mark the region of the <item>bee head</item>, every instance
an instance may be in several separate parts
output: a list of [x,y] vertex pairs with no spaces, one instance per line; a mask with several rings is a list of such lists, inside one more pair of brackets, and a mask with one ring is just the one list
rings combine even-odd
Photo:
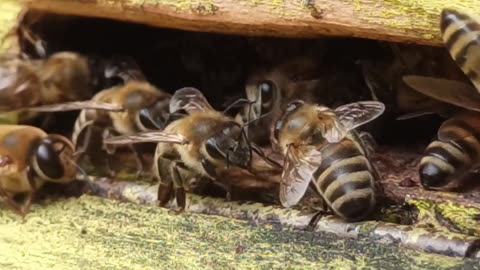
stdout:
[[168,118],[168,108],[170,99],[170,95],[165,95],[158,91],[146,91],[142,88],[137,89],[127,94],[124,104],[125,109],[129,112],[134,119],[133,119],[138,130],[143,131],[163,129]]
[[272,111],[279,93],[273,81],[267,80],[263,80],[251,85],[247,86],[246,92],[248,100],[252,103],[252,105],[248,104],[245,108],[245,112],[247,120],[252,120],[260,118],[261,115],[268,113]]
[[59,135],[51,134],[44,138],[39,140],[34,146],[31,151],[30,159],[30,163],[34,173],[39,177],[46,180],[54,182],[67,182],[74,179],[77,171],[77,166],[73,161],[74,145],[66,138]]
[[227,166],[232,165],[247,168],[250,162],[252,153],[244,128],[235,122],[231,121],[226,123],[222,128],[206,141],[205,148],[206,146],[206,152],[213,158],[219,160],[224,160],[227,162]]
[[169,97],[165,96],[156,99],[152,104],[141,109],[137,111],[136,116],[136,124],[139,129],[143,131],[152,130],[159,130],[164,129],[167,124],[169,117],[168,109],[169,103]]

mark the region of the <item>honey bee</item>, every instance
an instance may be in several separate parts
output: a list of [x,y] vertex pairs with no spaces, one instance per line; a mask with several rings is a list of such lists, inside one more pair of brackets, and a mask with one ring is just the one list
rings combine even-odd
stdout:
[[476,17],[450,9],[444,9],[441,14],[441,20],[440,27],[442,38],[447,49],[454,60],[475,86],[478,92],[480,90],[480,67],[479,63],[480,59],[480,35],[478,31],[480,19]]
[[451,117],[441,125],[437,133],[437,139],[429,144],[420,163],[419,169],[420,179],[423,186],[428,189],[445,189],[457,184],[476,169],[479,165],[480,147],[477,134],[480,129],[478,118],[480,110],[480,97],[479,90],[480,80],[478,76],[479,68],[477,64],[480,54],[479,34],[476,30],[480,25],[474,17],[447,8],[442,11],[440,26],[443,40],[447,49],[456,62],[471,81],[475,87],[459,81],[428,77],[416,76],[405,76],[403,79],[408,86],[429,97],[456,106],[446,117]]
[[184,191],[189,188],[184,184],[194,177],[205,177],[212,180],[226,190],[228,199],[230,199],[231,186],[246,187],[271,187],[272,183],[265,181],[231,182],[227,176],[229,171],[239,168],[255,172],[255,166],[251,164],[252,156],[252,151],[259,151],[250,145],[242,125],[237,121],[213,109],[203,95],[198,89],[188,87],[177,90],[170,100],[170,113],[183,111],[185,115],[169,124],[163,131],[146,132],[128,136],[120,136],[106,139],[105,144],[126,144],[142,142],[158,142],[154,158],[153,173],[160,182],[158,198],[160,205],[165,205],[171,198],[172,190],[179,206],[183,208],[185,204]]
[[[260,145],[270,144],[270,128],[261,128],[264,127],[270,127],[272,122],[279,116],[289,102],[299,99],[314,103],[320,103],[329,106],[336,106],[347,103],[354,98],[364,95],[363,90],[349,72],[341,69],[337,70],[332,74],[332,70],[326,70],[319,65],[316,61],[310,58],[294,58],[294,59],[275,66],[271,69],[259,70],[255,71],[247,80],[245,91],[249,103],[245,105],[242,115],[244,120],[249,121],[259,119],[247,127],[247,130],[250,140]],[[336,66],[331,69],[339,69]]]
[[[68,139],[60,135],[46,133],[42,130],[33,126],[19,125],[0,125],[0,198],[11,208],[21,215],[25,215],[28,211],[36,191],[46,182],[66,183],[74,180],[79,168],[74,161],[74,146]],[[27,196],[23,204],[18,203],[13,199],[16,195],[26,192]]]
[[296,205],[304,195],[309,185],[323,200],[323,211],[328,206],[336,215],[346,220],[352,221],[361,219],[368,215],[375,205],[377,172],[368,159],[368,154],[364,149],[363,143],[356,134],[354,129],[373,120],[382,114],[385,109],[383,103],[372,101],[357,102],[343,105],[333,110],[325,106],[310,104],[303,101],[293,101],[288,106],[284,114],[275,124],[272,141],[278,145],[285,157],[279,197],[282,205],[288,207]]
[[250,139],[259,144],[267,144],[270,136],[269,129],[259,128],[260,127],[270,126],[270,124],[281,111],[284,106],[294,99],[313,100],[315,92],[319,87],[320,81],[315,79],[318,77],[316,64],[313,60],[301,58],[282,64],[269,70],[259,70],[255,72],[247,79],[246,88],[246,95],[248,100],[252,103],[245,106],[243,113],[244,118],[248,121],[258,118],[263,115],[269,114],[251,125],[247,130]]
[[[0,112],[20,111],[19,122],[23,123],[37,116],[39,112],[50,112],[76,110],[85,108],[100,109],[108,109],[112,107],[90,99],[93,95],[96,80],[101,77],[102,83],[106,84],[108,80],[126,79],[141,77],[136,71],[130,70],[125,67],[115,69],[112,65],[118,62],[113,60],[104,66],[104,74],[98,76],[94,74],[90,64],[91,60],[79,54],[71,52],[60,52],[52,55],[46,59],[33,60],[11,59],[0,63]],[[132,74],[129,78],[125,73]]]
[[[86,109],[81,111],[74,125],[72,136],[72,141],[77,148],[81,157],[86,154],[92,159],[95,159],[92,163],[100,162],[103,158],[92,153],[98,152],[99,148],[104,150],[110,155],[115,154],[115,147],[108,147],[102,143],[103,139],[115,135],[132,135],[142,131],[155,130],[162,130],[169,118],[168,110],[169,102],[171,95],[163,91],[144,81],[137,81],[133,80],[127,82],[125,85],[117,86],[101,91],[94,96],[91,100],[123,108],[123,111],[108,110]],[[145,160],[133,145],[129,148],[134,151],[137,163],[137,176],[143,172]],[[107,157],[107,164],[110,174],[114,174],[109,165]],[[97,156],[101,160],[95,160]]]

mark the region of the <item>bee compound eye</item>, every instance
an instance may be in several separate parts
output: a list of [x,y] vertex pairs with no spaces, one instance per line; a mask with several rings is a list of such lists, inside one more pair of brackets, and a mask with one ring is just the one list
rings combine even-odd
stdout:
[[259,84],[259,91],[261,95],[262,101],[262,106],[267,107],[269,107],[270,106],[273,99],[274,93],[274,87],[272,82],[270,81],[264,81]]
[[52,142],[48,141],[43,141],[45,142],[40,143],[37,148],[35,154],[36,163],[38,167],[34,168],[39,175],[43,175],[50,179],[58,179],[63,176],[64,170],[60,159],[59,154],[56,150]]

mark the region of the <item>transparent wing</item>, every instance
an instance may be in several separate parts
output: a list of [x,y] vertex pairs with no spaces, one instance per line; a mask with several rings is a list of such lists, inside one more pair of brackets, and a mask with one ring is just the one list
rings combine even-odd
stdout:
[[385,106],[382,102],[374,101],[361,101],[359,102],[351,103],[343,105],[335,109],[335,113],[339,121],[347,131],[352,130],[373,120],[381,115],[385,110]]
[[61,103],[55,104],[38,106],[34,107],[26,107],[19,110],[25,110],[39,112],[52,112],[67,111],[87,109],[107,110],[110,111],[122,111],[124,110],[121,106],[113,104],[102,102],[91,100],[84,101],[78,101]]
[[417,76],[404,76],[403,80],[408,86],[421,93],[427,96],[443,102],[471,110],[480,111],[480,94],[471,86],[462,82],[452,80],[429,77]]
[[169,109],[171,113],[177,112],[183,110],[190,114],[195,111],[203,111],[214,110],[206,99],[204,95],[198,89],[191,87],[186,87],[180,89],[175,92],[170,101]]
[[169,143],[184,144],[188,143],[187,139],[183,136],[178,134],[161,131],[153,131],[147,132],[138,133],[134,135],[126,135],[110,137],[105,139],[104,142],[106,144],[115,144],[119,145],[139,143],[152,142],[161,143],[159,142]]
[[314,146],[301,146],[299,147],[290,147],[288,148],[284,163],[284,168],[280,185],[280,192],[279,196],[281,204],[285,207],[290,207],[296,205],[304,195],[308,187],[314,172],[320,165],[322,161],[321,151]]

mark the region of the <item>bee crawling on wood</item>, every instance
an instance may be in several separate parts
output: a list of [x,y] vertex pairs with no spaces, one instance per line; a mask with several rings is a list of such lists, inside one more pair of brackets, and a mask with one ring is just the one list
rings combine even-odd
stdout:
[[[147,132],[126,136],[113,137],[105,140],[105,144],[128,144],[142,142],[158,142],[154,158],[153,173],[160,182],[158,198],[160,205],[164,206],[171,198],[172,193],[181,209],[185,206],[185,190],[189,188],[184,185],[193,177],[205,177],[224,188],[229,200],[232,187],[243,188],[257,187],[262,188],[269,188],[279,184],[268,178],[264,179],[235,177],[239,170],[254,174],[264,169],[259,167],[252,160],[253,152],[269,161],[263,154],[263,152],[248,140],[244,127],[240,122],[214,110],[199,90],[187,87],[177,90],[170,101],[170,113],[177,113],[182,112],[186,115],[168,124],[163,131]],[[270,166],[275,166],[280,173],[280,165],[271,160]]]
[[[75,123],[72,137],[72,141],[79,152],[80,157],[88,154],[93,164],[103,163],[105,160],[103,155],[98,155],[100,149],[108,154],[106,161],[109,172],[112,176],[114,173],[110,166],[109,157],[115,153],[115,147],[103,144],[103,139],[117,135],[132,135],[140,132],[152,130],[162,130],[166,125],[170,118],[169,109],[169,103],[171,95],[163,91],[144,81],[131,80],[122,85],[103,90],[95,95],[91,100],[101,103],[105,103],[115,107],[119,107],[123,110],[109,110],[85,109],[81,111]],[[130,149],[134,151],[137,163],[137,177],[144,171],[145,162],[138,150],[135,146],[130,145]]]
[[[76,165],[74,158],[74,146],[68,139],[60,135],[52,134],[47,134],[42,130],[33,126],[17,125],[0,125],[0,198],[8,206],[21,215],[25,215],[28,211],[36,191],[46,182],[66,183],[75,179],[77,173],[82,170]],[[27,196],[23,204],[16,203],[14,196],[25,192]]]
[[375,206],[376,198],[376,183],[378,175],[375,169],[368,159],[368,154],[354,129],[373,120],[382,114],[385,108],[383,103],[372,101],[357,102],[343,105],[333,110],[327,107],[311,104],[301,101],[293,101],[288,106],[282,117],[275,123],[272,142],[280,148],[285,157],[279,197],[283,206],[288,207],[296,205],[304,195],[309,185],[323,200],[322,210],[326,211],[328,207],[338,216],[349,221],[358,220],[367,216]]
[[429,189],[445,189],[454,187],[461,183],[480,167],[480,138],[478,134],[480,130],[480,64],[480,35],[478,31],[480,27],[479,20],[472,16],[450,9],[446,9],[442,12],[440,26],[443,40],[447,49],[458,65],[472,82],[474,86],[458,81],[437,78],[417,76],[404,76],[404,80],[410,87],[427,96],[454,106],[448,115],[449,119],[442,124],[437,133],[437,138],[428,146],[420,163],[419,172],[422,185]]

